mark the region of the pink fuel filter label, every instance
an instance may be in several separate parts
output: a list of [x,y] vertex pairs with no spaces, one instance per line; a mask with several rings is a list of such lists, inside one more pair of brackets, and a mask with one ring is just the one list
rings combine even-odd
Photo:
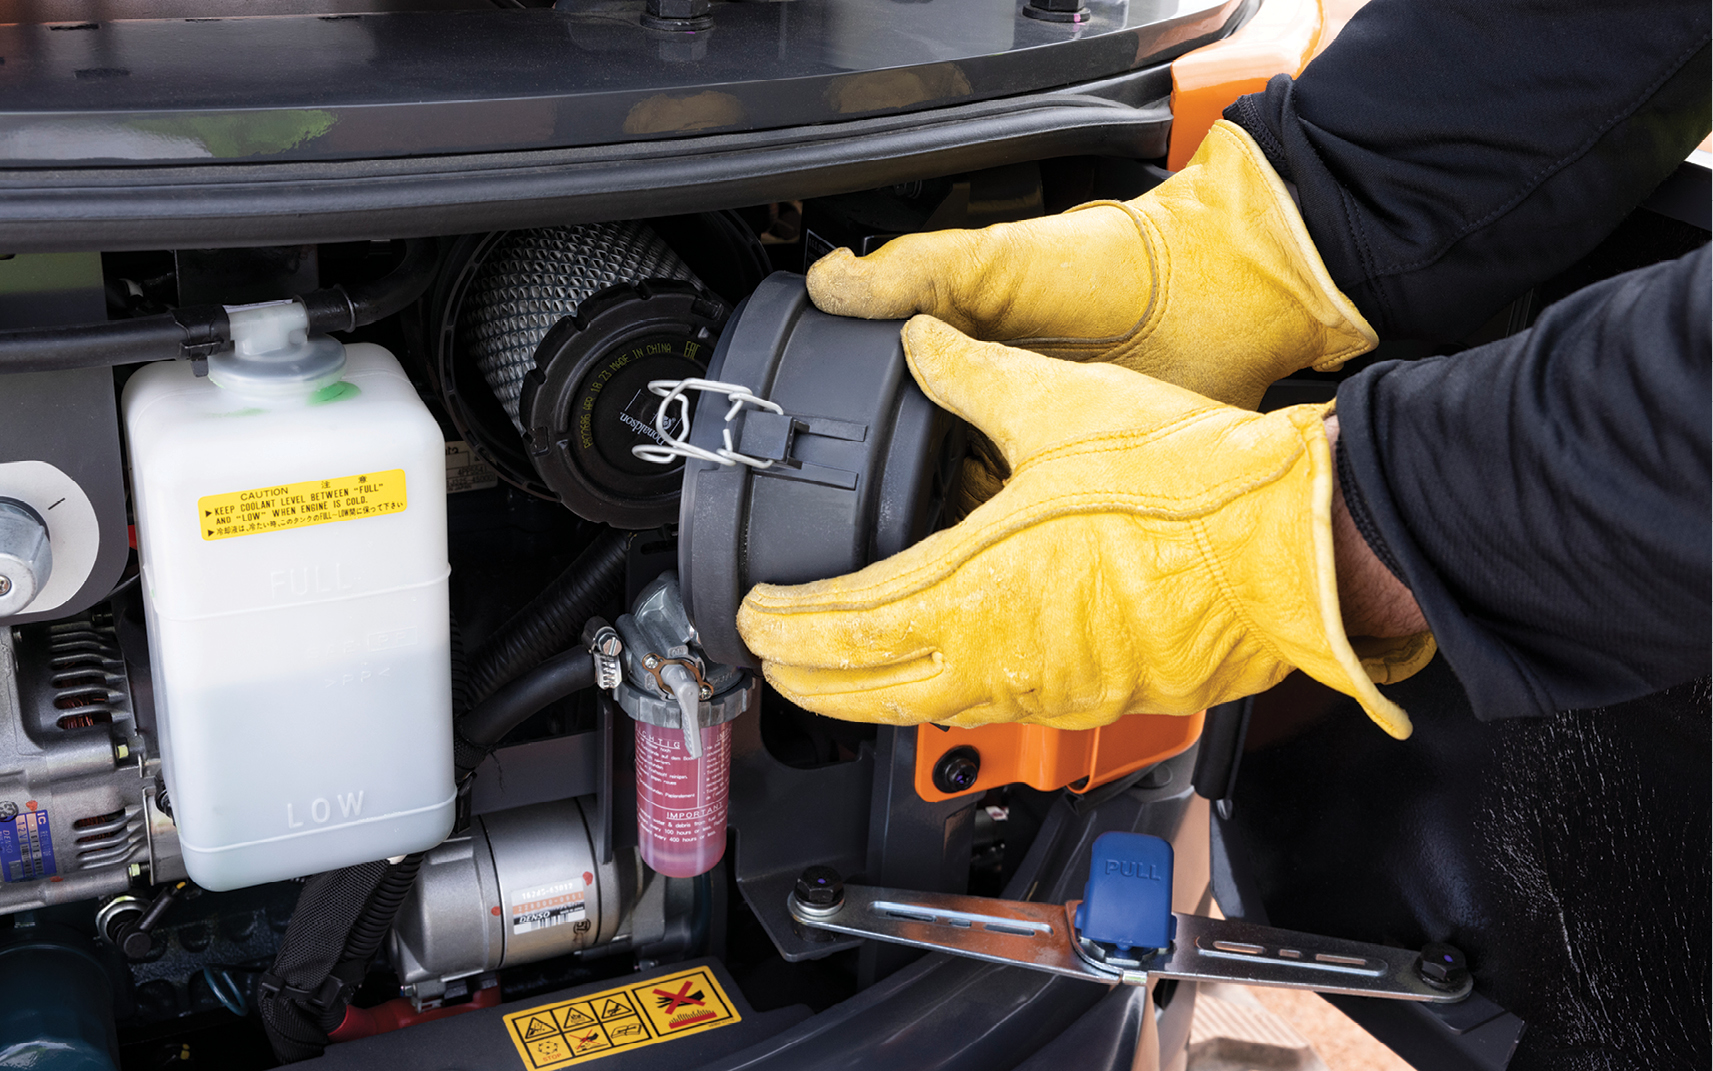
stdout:
[[659,874],[674,877],[691,877],[707,872],[720,860],[725,849],[730,768],[731,722],[701,728],[701,758],[692,758],[686,748],[682,728],[658,726],[636,721],[637,810],[639,847],[644,861]]

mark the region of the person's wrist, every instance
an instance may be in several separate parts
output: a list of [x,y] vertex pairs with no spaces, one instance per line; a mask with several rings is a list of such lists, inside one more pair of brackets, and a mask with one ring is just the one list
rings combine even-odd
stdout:
[[[1331,511],[1338,596],[1346,635],[1353,637],[1392,638],[1412,636],[1427,630],[1428,626],[1418,604],[1407,586],[1393,574],[1374,552],[1352,519],[1343,492],[1342,482],[1335,478]],[[1335,459],[1339,448],[1339,426],[1336,414],[1330,414],[1324,420],[1329,445]]]

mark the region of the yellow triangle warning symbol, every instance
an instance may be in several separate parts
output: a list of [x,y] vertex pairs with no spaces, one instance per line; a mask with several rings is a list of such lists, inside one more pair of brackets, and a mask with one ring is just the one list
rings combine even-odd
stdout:
[[627,1015],[635,1014],[633,1009],[628,1004],[609,998],[602,1006],[599,1011],[599,1018],[603,1021]]
[[542,1016],[533,1016],[527,1021],[524,1032],[524,1039],[529,1040],[550,1034],[554,1034],[558,1032],[554,1026]]
[[588,1025],[593,1025],[596,1021],[587,1014],[575,1008],[566,1009],[565,1015],[564,1028],[569,1030]]

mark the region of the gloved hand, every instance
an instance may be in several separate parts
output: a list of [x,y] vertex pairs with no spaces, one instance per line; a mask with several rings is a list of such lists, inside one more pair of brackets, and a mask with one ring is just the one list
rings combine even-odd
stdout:
[[[757,585],[743,601],[737,626],[775,688],[797,705],[832,717],[897,724],[932,721],[964,726],[1019,720],[1078,730],[1103,725],[1129,713],[1186,714],[1268,688],[1295,668],[1352,697],[1388,732],[1401,739],[1411,731],[1408,715],[1378,692],[1343,630],[1336,589],[1330,512],[1334,475],[1320,406],[1298,406],[1264,415],[1238,410],[1118,366],[1073,364],[969,338],[931,317],[916,316],[903,331],[911,371],[930,398],[985,432],[1012,468],[1009,482],[961,523],[854,574],[798,586]],[[1434,653],[1430,634],[1386,644],[1373,666],[1377,680],[1409,675]]]
[[1305,366],[1327,371],[1374,347],[1378,338],[1357,309],[1334,285],[1285,186],[1246,131],[1224,120],[1216,123],[1187,167],[1133,202],[1095,202],[1056,216],[967,230],[905,235],[860,260],[842,248],[817,261],[806,277],[810,297],[825,312],[865,318],[901,318],[927,312],[976,337],[1073,360],[1114,362],[1229,404],[1254,409],[1270,383]]

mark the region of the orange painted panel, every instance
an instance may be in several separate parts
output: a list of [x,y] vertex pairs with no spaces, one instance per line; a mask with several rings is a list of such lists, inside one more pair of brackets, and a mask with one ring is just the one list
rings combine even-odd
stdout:
[[[938,801],[1019,782],[1047,792],[1087,779],[1073,790],[1084,792],[1186,750],[1200,735],[1204,713],[1187,716],[1131,715],[1101,729],[1063,730],[1034,725],[998,724],[969,729],[919,726],[914,777],[917,793],[925,800]],[[962,745],[974,748],[980,756],[979,773],[971,788],[962,793],[943,793],[932,784],[933,768],[946,753]]]
[[1271,77],[1280,73],[1297,75],[1315,54],[1324,21],[1320,0],[1264,0],[1256,14],[1235,33],[1226,38],[1183,55],[1173,62],[1172,126],[1166,167],[1174,171],[1183,168],[1224,110],[1243,95],[1260,91]]

